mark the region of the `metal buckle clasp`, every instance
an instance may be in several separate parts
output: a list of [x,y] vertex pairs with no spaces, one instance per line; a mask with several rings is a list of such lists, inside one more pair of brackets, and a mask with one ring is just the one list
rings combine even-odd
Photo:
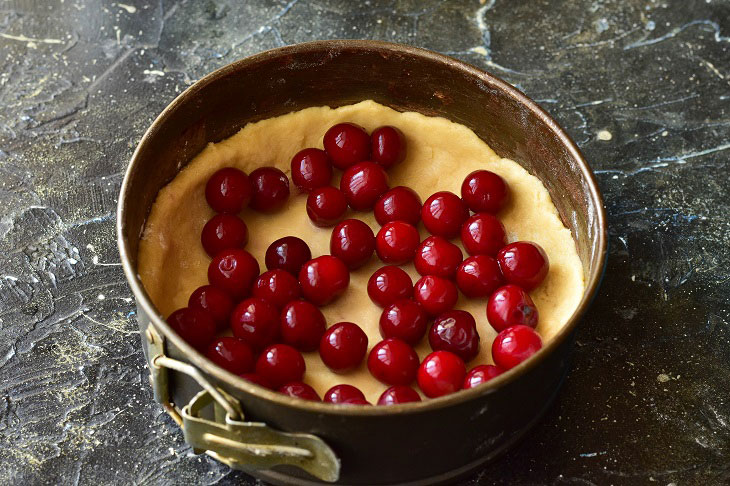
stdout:
[[[338,481],[340,470],[340,461],[332,450],[322,439],[310,434],[279,432],[260,422],[246,422],[239,401],[223,390],[212,385],[194,365],[167,357],[164,351],[164,339],[150,323],[145,333],[149,357],[150,379],[156,399],[182,428],[187,443],[191,445],[196,453],[205,453],[234,468],[245,470],[256,469],[268,469],[277,465],[288,465],[295,466],[324,481],[331,482]],[[186,405],[180,409],[171,402],[168,384],[168,368],[191,376],[203,389]],[[201,412],[210,405],[214,406],[214,420],[203,418]]]

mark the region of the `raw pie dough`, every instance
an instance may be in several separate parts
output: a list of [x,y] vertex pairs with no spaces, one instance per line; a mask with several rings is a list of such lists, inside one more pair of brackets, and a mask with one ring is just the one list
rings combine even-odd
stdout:
[[[413,188],[424,200],[436,191],[451,191],[460,195],[460,186],[466,175],[477,169],[487,169],[501,175],[510,186],[511,202],[499,215],[507,231],[507,241],[528,240],[540,243],[549,257],[550,269],[546,280],[530,294],[540,311],[538,331],[546,342],[558,332],[577,307],[584,290],[582,266],[569,230],[563,226],[547,191],[539,180],[513,161],[501,158],[468,128],[443,118],[430,117],[414,112],[401,113],[372,101],[364,101],[357,104],[338,108],[315,107],[250,124],[229,139],[207,145],[159,194],[151,210],[139,249],[139,275],[152,301],[164,317],[187,304],[189,296],[197,287],[207,284],[207,270],[210,260],[200,242],[201,229],[214,214],[205,201],[204,188],[208,177],[222,167],[233,166],[249,173],[258,166],[276,166],[290,176],[290,159],[298,151],[307,147],[322,148],[322,138],[328,127],[341,122],[353,122],[362,126],[369,132],[381,125],[393,125],[404,131],[408,144],[407,160],[389,171],[391,187],[402,185]],[[264,255],[270,243],[283,236],[296,235],[308,243],[314,257],[329,253],[330,228],[316,228],[306,216],[305,198],[292,183],[292,194],[286,207],[273,214],[263,214],[246,209],[240,215],[249,227],[249,241],[246,249],[256,257],[265,272]],[[374,255],[367,265],[352,272],[350,285],[345,294],[322,310],[329,325],[342,321],[356,322],[368,334],[370,348],[381,340],[378,324],[382,310],[369,300],[366,288],[368,279],[383,263]],[[317,352],[304,353],[307,369],[304,379],[321,395],[334,384],[349,383],[360,388],[371,403],[375,403],[386,386],[369,375],[365,359],[357,371],[344,375],[333,374],[321,361]],[[485,312],[486,300],[470,300],[461,295],[457,308],[469,311],[476,319],[481,340],[480,355],[466,366],[491,363],[491,344],[496,334],[488,323]],[[349,213],[345,216],[363,220],[377,233],[379,226],[371,212]],[[422,360],[431,350],[426,336],[416,349]],[[403,266],[416,282],[419,277],[412,264]],[[424,239],[427,235],[421,224],[419,228]]]

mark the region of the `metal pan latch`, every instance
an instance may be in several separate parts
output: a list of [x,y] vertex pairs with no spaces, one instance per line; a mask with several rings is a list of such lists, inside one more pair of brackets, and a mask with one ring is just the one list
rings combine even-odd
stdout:
[[[182,428],[187,443],[191,445],[196,453],[205,453],[234,468],[243,470],[268,469],[278,465],[296,466],[322,481],[333,482],[339,478],[340,461],[329,446],[319,438],[311,434],[281,432],[268,427],[265,423],[244,421],[244,415],[238,400],[223,390],[213,386],[197,368],[188,363],[173,359],[165,355],[163,338],[150,323],[145,333],[151,374],[150,379],[156,399]],[[196,380],[203,390],[193,397],[187,405],[179,409],[170,400],[168,373],[169,368],[185,374]],[[214,420],[202,417],[203,409],[212,405]]]

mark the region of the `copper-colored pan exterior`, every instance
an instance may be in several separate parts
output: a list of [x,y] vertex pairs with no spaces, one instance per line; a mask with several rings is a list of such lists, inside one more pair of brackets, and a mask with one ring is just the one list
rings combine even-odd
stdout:
[[[606,225],[602,199],[592,172],[573,141],[546,112],[515,88],[485,72],[457,60],[415,47],[372,41],[345,40],[305,43],[264,52],[228,65],[203,78],[175,99],[160,115],[145,134],[132,158],[121,190],[117,216],[119,246],[125,274],[136,298],[141,330],[151,322],[168,341],[168,355],[196,366],[210,381],[239,399],[247,416],[284,431],[313,433],[323,439],[342,460],[340,484],[428,484],[456,477],[498,454],[523,435],[551,403],[566,372],[576,326],[595,295],[603,272],[607,249]],[[427,115],[442,116],[469,127],[501,156],[512,158],[544,182],[566,226],[570,229],[583,264],[586,288],[579,306],[561,331],[532,359],[482,386],[434,400],[389,407],[348,407],[298,400],[258,387],[213,365],[170,330],[149,299],[136,272],[138,244],[149,211],[159,190],[208,143],[228,138],[247,123],[314,106],[339,106],[353,103],[369,98],[400,111],[416,111]],[[200,387],[181,374],[172,375],[171,386],[174,404],[185,404]],[[312,479],[290,470],[260,472],[260,476],[273,482],[309,484]]]

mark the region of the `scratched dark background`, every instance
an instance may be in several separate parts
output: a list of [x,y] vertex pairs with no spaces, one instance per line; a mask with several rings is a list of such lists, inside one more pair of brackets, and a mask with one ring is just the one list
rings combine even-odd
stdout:
[[176,425],[152,401],[135,320],[135,307],[118,262],[114,231],[114,210],[123,172],[139,137],[168,102],[203,74],[241,57],[286,44],[325,38],[372,38],[412,44],[447,53],[497,74],[539,101],[575,138],[596,172],[607,203],[611,248],[604,285],[579,332],[573,368],[557,401],[536,429],[505,457],[466,480],[464,484],[730,484],[730,192],[730,1],[687,1],[419,1],[359,2],[314,0],[270,1],[202,0],[116,3],[87,0],[0,1],[0,484],[251,484],[253,480],[187,448]]

